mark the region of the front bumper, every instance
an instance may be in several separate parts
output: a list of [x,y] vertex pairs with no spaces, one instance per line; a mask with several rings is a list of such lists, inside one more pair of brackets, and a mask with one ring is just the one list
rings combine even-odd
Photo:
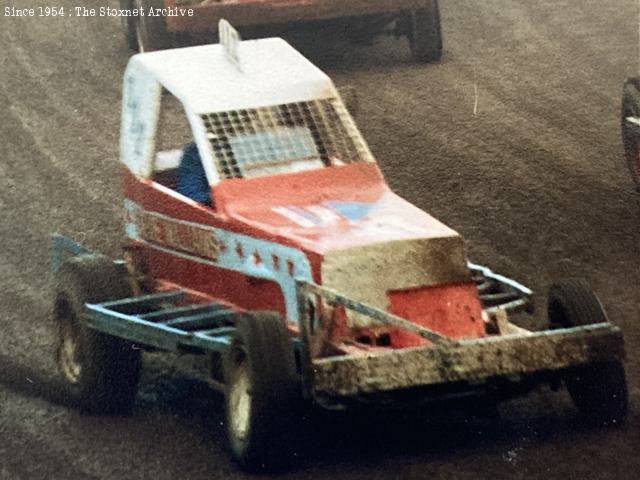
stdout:
[[346,397],[426,386],[431,386],[463,381],[480,382],[497,377],[526,376],[542,372],[552,372],[591,363],[614,361],[624,359],[623,337],[619,328],[606,323],[580,327],[476,339],[356,356],[342,356],[311,360],[310,371],[312,378],[309,383],[312,395],[317,398],[327,398]]

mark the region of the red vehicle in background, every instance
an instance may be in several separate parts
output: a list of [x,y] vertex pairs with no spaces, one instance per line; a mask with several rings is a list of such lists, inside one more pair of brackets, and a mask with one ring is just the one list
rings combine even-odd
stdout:
[[[53,267],[57,282],[55,317],[61,331],[57,358],[69,395],[84,409],[96,412],[130,412],[135,404],[141,349],[196,354],[210,361],[210,384],[225,393],[227,439],[234,458],[245,468],[255,470],[271,467],[289,459],[296,446],[293,435],[303,402],[326,408],[347,409],[364,404],[403,406],[467,397],[495,402],[526,393],[540,385],[566,385],[577,407],[593,422],[622,423],[628,410],[622,332],[609,321],[599,301],[583,281],[563,281],[551,286],[545,328],[531,332],[512,323],[514,314],[530,311],[532,291],[516,282],[468,261],[461,235],[391,191],[369,149],[330,79],[284,41],[274,38],[137,54],[130,59],[125,75],[121,140],[125,226],[124,260],[113,261],[59,235],[54,237]],[[212,205],[201,204],[177,192],[181,150],[160,150],[157,132],[161,114],[173,98],[184,112],[211,191]],[[229,27],[223,27],[226,40],[238,37]]]
[[[418,61],[425,62],[438,61],[442,54],[442,38],[438,0],[119,0],[122,11],[136,10],[142,14],[121,17],[122,24],[129,47],[135,51],[149,51],[167,48],[196,40],[205,43],[214,43],[219,20],[224,18],[238,28],[244,37],[257,33],[280,34],[284,31],[304,31],[317,28],[341,32],[358,43],[371,43],[376,36],[386,33],[407,37],[413,57]],[[164,12],[161,16],[149,13]]]

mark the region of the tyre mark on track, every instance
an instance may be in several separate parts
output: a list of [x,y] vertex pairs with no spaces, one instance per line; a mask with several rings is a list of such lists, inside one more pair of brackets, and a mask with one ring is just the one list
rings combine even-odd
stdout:
[[[110,189],[109,181],[103,177],[110,178],[114,175],[96,175],[96,165],[104,170],[113,170],[118,162],[118,150],[119,112],[113,99],[120,99],[121,76],[118,71],[95,61],[79,62],[77,56],[69,52],[82,51],[75,43],[56,51],[57,55],[51,56],[52,48],[29,20],[16,19],[7,25],[11,27],[1,33],[7,43],[3,53],[5,69],[0,87],[5,97],[0,103],[5,103],[32,137],[32,141],[41,152],[47,156],[47,160],[60,169],[60,174],[67,175],[75,181],[75,188],[86,189],[94,202],[104,201],[101,192]],[[61,65],[76,65],[74,75]],[[113,125],[103,132],[98,125]],[[28,143],[24,151],[29,151],[32,147]],[[106,23],[103,18],[92,22]]]

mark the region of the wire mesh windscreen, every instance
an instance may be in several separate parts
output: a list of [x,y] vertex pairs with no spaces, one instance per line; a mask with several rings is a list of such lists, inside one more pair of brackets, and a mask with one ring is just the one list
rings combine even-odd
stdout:
[[251,177],[312,169],[361,161],[373,161],[373,157],[341,100],[337,98],[324,99],[265,107],[207,114],[202,116],[213,151],[220,178]]

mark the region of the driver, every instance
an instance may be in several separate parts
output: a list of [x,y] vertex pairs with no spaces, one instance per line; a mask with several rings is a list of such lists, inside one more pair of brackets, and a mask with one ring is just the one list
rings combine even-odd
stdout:
[[199,153],[196,144],[192,142],[184,147],[180,164],[177,173],[177,184],[176,188],[177,192],[190,198],[197,202],[208,206],[212,206],[211,191]]

